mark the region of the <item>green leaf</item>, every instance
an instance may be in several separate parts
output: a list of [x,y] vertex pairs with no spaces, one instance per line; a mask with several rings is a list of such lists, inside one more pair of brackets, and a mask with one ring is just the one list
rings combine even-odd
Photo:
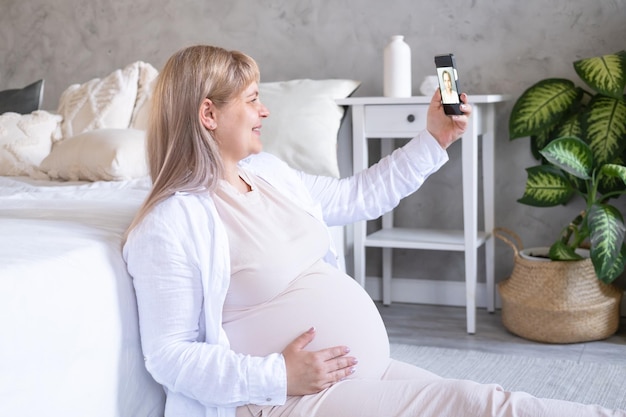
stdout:
[[553,138],[557,138],[561,137],[572,136],[580,138],[584,138],[582,123],[580,113],[575,113],[569,117],[564,120],[556,129],[552,135]]
[[[598,186],[598,191],[604,195],[608,193],[619,193],[626,194],[626,168],[621,156],[615,160],[613,164],[606,164],[601,167]],[[618,194],[611,197],[617,198]]]
[[568,173],[566,173],[566,177],[567,177],[569,181],[571,186],[576,189],[582,194],[586,194],[588,189],[588,182],[583,179],[581,179],[572,175]]
[[574,191],[567,180],[564,174],[558,169],[552,166],[546,165],[531,167],[526,169],[528,177],[523,197],[517,200],[519,203],[539,207],[543,207],[554,206],[566,203],[571,197]]
[[551,163],[563,170],[578,178],[585,179],[590,179],[593,166],[593,158],[591,150],[587,144],[579,138],[573,137],[558,138],[550,143],[539,152]]
[[580,138],[584,138],[580,113],[575,113],[564,119],[554,128],[541,131],[536,134],[531,136],[531,153],[538,161],[543,159],[539,151],[543,149],[546,145],[556,138],[570,136],[574,136]]
[[616,178],[620,179],[626,185],[626,166],[614,164],[606,164],[601,167],[600,172],[607,177]]
[[577,260],[584,259],[580,255],[576,253],[574,249],[571,248],[564,243],[560,240],[553,244],[550,248],[549,253],[550,259],[555,260],[560,260],[564,261]]
[[598,92],[615,98],[619,98],[623,95],[626,84],[626,53],[622,51],[618,53],[583,59],[573,63],[575,70],[579,76],[585,83]]
[[541,132],[537,135],[530,136],[530,143],[531,153],[534,158],[539,161],[543,161],[543,158],[539,152],[550,140],[548,134],[550,133],[546,131],[545,132]]
[[626,144],[626,102],[620,99],[615,99],[607,96],[597,95],[591,100],[586,115],[584,125],[587,137],[587,141],[590,145],[596,164],[601,165],[606,163],[610,163],[623,151]]
[[620,254],[624,241],[624,237],[626,230],[622,216],[616,208],[610,205],[604,204],[594,204],[589,211],[588,222],[590,232],[591,250],[591,257],[597,276],[603,281],[616,278],[611,274],[615,271],[614,264],[620,258]]
[[535,84],[526,90],[518,99],[514,105],[509,121],[509,134],[512,139],[534,135],[544,130],[553,128],[580,100],[583,94],[582,89],[576,87],[572,81],[565,79],[546,79]]
[[596,274],[601,281],[607,284],[611,283],[618,277],[623,273],[626,261],[626,244],[622,244],[622,247],[618,257],[612,265],[608,268],[604,274],[600,276],[596,271]]

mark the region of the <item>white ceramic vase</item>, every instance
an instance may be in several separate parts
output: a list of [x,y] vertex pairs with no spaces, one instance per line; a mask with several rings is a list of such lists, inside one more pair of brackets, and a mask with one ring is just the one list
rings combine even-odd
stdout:
[[396,35],[391,37],[390,42],[384,47],[384,78],[383,93],[385,97],[410,97],[412,93],[411,66],[411,51],[409,46],[404,40],[404,36]]

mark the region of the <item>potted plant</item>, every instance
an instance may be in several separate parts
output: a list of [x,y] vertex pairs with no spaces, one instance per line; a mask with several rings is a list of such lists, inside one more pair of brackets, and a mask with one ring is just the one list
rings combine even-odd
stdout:
[[575,249],[587,245],[597,278],[609,284],[623,272],[626,259],[626,246],[624,242],[625,227],[622,214],[610,201],[626,192],[626,100],[623,93],[626,83],[626,50],[613,54],[578,60],[573,65],[578,75],[591,90],[581,88],[568,79],[552,78],[541,80],[526,90],[515,103],[509,121],[510,140],[530,136],[532,152],[542,164],[527,169],[528,176],[524,195],[517,201],[532,206],[543,207],[567,204],[574,197],[582,197],[584,205],[580,214],[563,227],[562,231],[550,248],[550,258],[554,260],[581,260]]
[[[570,80],[561,78],[550,78],[539,81],[527,89],[515,102],[509,120],[509,134],[511,140],[530,136],[531,153],[539,160],[539,164],[526,169],[527,179],[524,194],[518,201],[523,204],[538,207],[565,205],[575,198],[582,201],[581,212],[565,225],[549,248],[549,259],[557,262],[529,263],[526,259],[520,260],[516,249],[516,264],[511,278],[499,284],[499,288],[503,301],[503,320],[507,328],[520,335],[536,340],[555,342],[572,342],[604,338],[615,332],[619,324],[619,302],[623,292],[610,285],[623,271],[626,260],[625,227],[623,215],[613,203],[615,199],[626,193],[626,100],[624,93],[626,82],[626,51],[579,60],[573,63],[576,72],[586,86],[580,87]],[[571,315],[568,309],[579,310],[593,322],[610,316],[610,323],[603,329],[588,336],[584,334],[571,335],[575,330],[567,329],[555,336],[546,334],[555,332],[554,328],[546,331],[539,328],[545,324],[559,329],[568,321],[572,327],[579,327],[581,315]],[[579,270],[585,269],[584,262],[588,265],[594,288],[585,280],[579,281],[586,291],[592,291],[597,295],[579,294],[561,296],[557,291],[572,291],[574,279]],[[573,305],[582,298],[593,298],[595,304],[604,304],[595,316],[588,313],[596,307]],[[510,282],[515,274],[528,275],[526,282]],[[565,268],[569,270],[557,285],[557,278]],[[511,310],[520,316],[517,323],[513,323]],[[580,248],[588,248],[588,257],[581,255]],[[521,296],[519,292],[527,290],[533,294]],[[556,299],[557,306],[545,306]],[[528,289],[532,284],[538,288]]]

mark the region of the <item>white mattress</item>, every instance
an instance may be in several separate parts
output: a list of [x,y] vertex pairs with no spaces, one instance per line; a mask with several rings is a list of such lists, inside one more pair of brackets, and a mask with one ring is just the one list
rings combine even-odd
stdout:
[[67,183],[40,181],[19,177],[0,177],[0,416],[127,417],[159,416],[163,414],[164,397],[162,388],[153,381],[145,369],[140,347],[135,299],[132,284],[121,255],[121,236],[146,194],[147,179],[123,182]]

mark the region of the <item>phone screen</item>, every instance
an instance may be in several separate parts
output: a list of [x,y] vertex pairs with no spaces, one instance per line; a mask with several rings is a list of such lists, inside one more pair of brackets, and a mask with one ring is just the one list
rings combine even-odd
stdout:
[[458,78],[456,74],[456,69],[453,67],[439,67],[437,69],[442,99],[442,104],[456,104],[460,103],[459,96],[459,92],[455,89],[457,88],[456,81]]

